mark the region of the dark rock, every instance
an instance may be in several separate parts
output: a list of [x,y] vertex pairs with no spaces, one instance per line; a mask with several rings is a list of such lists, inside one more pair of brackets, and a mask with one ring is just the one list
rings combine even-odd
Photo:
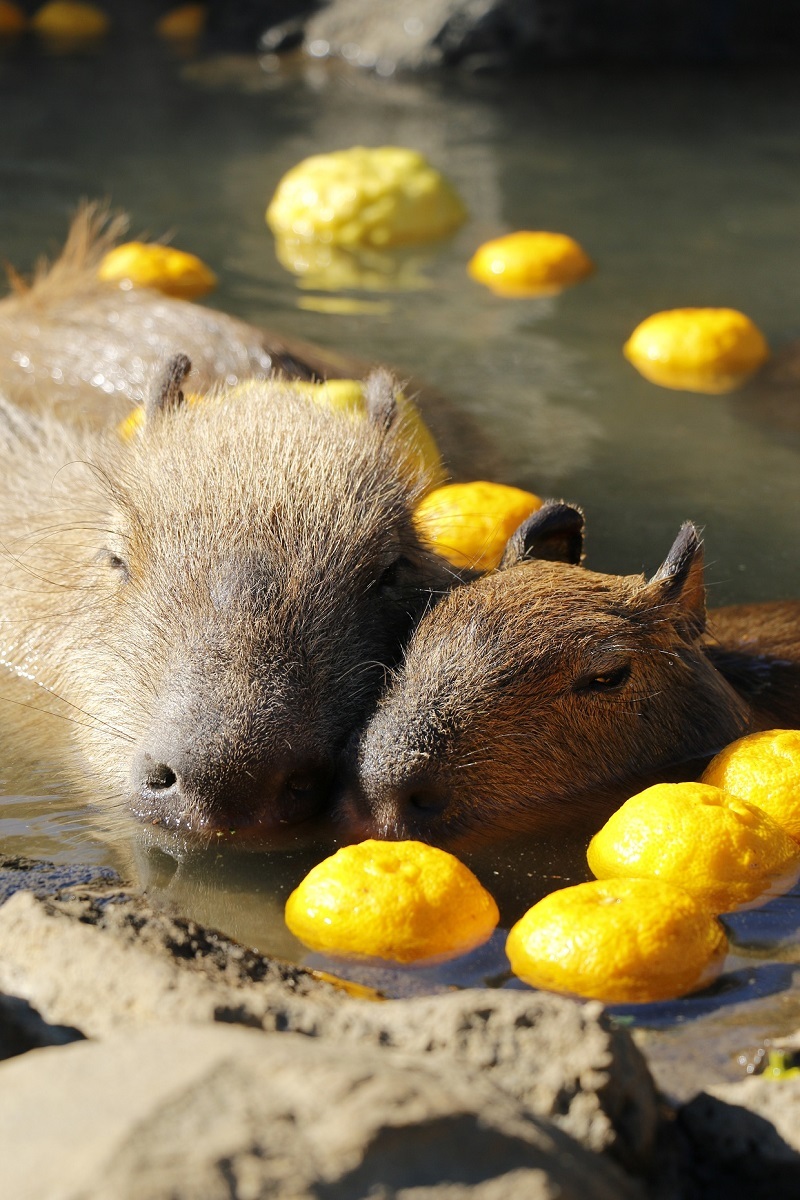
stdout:
[[47,896],[59,892],[83,891],[94,888],[105,888],[121,883],[119,876],[109,868],[86,865],[60,865],[45,861],[32,859],[22,856],[0,856],[0,904],[16,892],[22,890],[31,891],[40,896]]
[[16,997],[0,994],[0,1059],[6,1059],[41,1047],[64,1045],[84,1038],[78,1029],[67,1026],[52,1025],[43,1020],[39,1013],[26,1001]]
[[800,1077],[776,1080],[755,1076],[736,1084],[717,1086],[699,1094],[679,1110],[678,1121],[691,1146],[690,1178],[695,1182],[693,1192],[707,1200],[745,1200],[795,1200],[800,1193]]

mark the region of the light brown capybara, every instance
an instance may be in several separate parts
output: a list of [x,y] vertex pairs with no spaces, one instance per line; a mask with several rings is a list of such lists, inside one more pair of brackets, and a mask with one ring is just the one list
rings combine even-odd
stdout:
[[354,728],[365,720],[415,620],[436,592],[453,584],[453,569],[422,546],[411,521],[414,504],[424,484],[390,375],[376,372],[366,383],[367,415],[362,419],[320,407],[285,383],[258,379],[195,405],[182,402],[188,358],[177,356],[153,388],[142,433],[126,442],[114,432],[71,428],[53,415],[24,413],[9,403],[0,404],[0,723],[7,746],[36,743],[76,777],[87,777],[103,802],[130,807],[139,818],[197,836],[235,829],[240,837],[274,843],[324,819],[336,757]]
[[[654,577],[603,575],[581,568],[581,514],[565,505],[547,504],[512,536],[500,570],[451,591],[420,622],[405,652],[404,661],[353,752],[353,775],[339,806],[342,837],[420,838],[441,846],[468,849],[518,834],[557,829],[595,829],[627,796],[659,778],[696,778],[706,758],[749,730],[800,726],[800,602],[754,604],[706,612],[701,542],[694,525],[686,524]],[[564,561],[531,562],[544,540]]]

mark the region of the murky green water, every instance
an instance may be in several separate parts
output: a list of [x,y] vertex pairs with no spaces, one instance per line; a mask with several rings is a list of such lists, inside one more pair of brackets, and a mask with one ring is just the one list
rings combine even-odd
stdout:
[[[778,73],[746,76],[549,74],[521,83],[486,79],[419,82],[373,79],[312,63],[264,72],[254,61],[178,63],[166,54],[117,45],[90,58],[58,59],[23,47],[0,58],[0,254],[23,269],[60,241],[78,199],[104,195],[131,213],[133,231],[174,232],[176,244],[199,253],[221,276],[214,304],[261,324],[398,365],[440,387],[485,432],[487,453],[473,468],[585,506],[589,525],[589,566],[623,572],[656,568],[686,517],[705,525],[713,603],[800,596],[800,391],[756,383],[736,395],[716,398],[659,389],[638,377],[619,351],[634,325],[652,310],[686,304],[726,304],[748,311],[776,349],[800,334],[800,79]],[[419,148],[456,183],[472,217],[451,241],[406,258],[403,270],[419,279],[418,289],[368,294],[369,311],[349,315],[315,311],[321,291],[305,288],[279,264],[262,213],[281,173],[309,153],[358,144],[399,143]],[[218,851],[179,857],[136,842],[135,867],[152,892],[264,949],[303,957],[279,919],[283,900],[310,861],[309,855],[261,856]],[[790,999],[791,965],[800,959],[800,900],[775,901],[761,918],[733,919],[741,943],[729,965],[729,993],[660,1010],[649,1023],[672,1026],[731,999],[747,1002],[713,1021],[743,1041],[798,1025],[799,1003]],[[499,300],[465,277],[464,264],[478,243],[505,230],[524,227],[561,229],[579,239],[599,265],[595,278],[553,299]],[[108,847],[101,821],[43,779],[31,779],[31,796],[0,801],[0,835],[5,849],[69,861],[115,861],[130,870],[130,852]],[[546,890],[582,876],[582,847],[524,846],[479,865],[486,882],[507,895],[509,917]],[[437,973],[361,974],[393,991],[503,978],[502,942],[497,940],[470,962]]]

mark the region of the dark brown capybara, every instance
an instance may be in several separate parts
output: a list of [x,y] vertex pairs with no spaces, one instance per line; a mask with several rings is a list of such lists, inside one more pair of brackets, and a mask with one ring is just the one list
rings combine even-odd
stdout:
[[[755,729],[800,725],[800,602],[757,604],[706,612],[701,542],[694,526],[686,524],[654,577],[597,575],[579,566],[581,514],[567,506],[549,504],[524,523],[510,541],[500,570],[449,592],[420,622],[407,648],[403,663],[353,752],[355,781],[348,785],[339,812],[344,837],[420,838],[441,846],[471,849],[516,834],[597,827],[627,796],[659,778],[696,778],[702,761],[736,738]],[[543,531],[555,562],[528,561],[540,553]]]
[[[19,407],[56,416],[73,425],[101,428],[115,425],[145,398],[153,374],[170,358],[185,353],[193,363],[191,387],[202,394],[217,384],[229,387],[244,379],[276,376],[301,379],[366,378],[376,366],[357,357],[271,331],[262,330],[218,310],[143,288],[127,288],[98,279],[98,266],[105,252],[117,242],[128,224],[123,215],[110,219],[104,207],[91,203],[78,210],[60,256],[51,264],[42,263],[30,284],[11,271],[11,292],[0,300],[0,393]],[[413,379],[403,389],[414,397],[448,461],[449,470],[457,477],[468,477],[479,457],[485,471],[497,469],[497,453],[463,410],[456,413],[446,397]]]
[[39,738],[61,764],[69,754],[75,776],[88,776],[102,800],[129,806],[140,819],[200,836],[234,828],[241,838],[273,843],[324,818],[335,759],[354,728],[364,721],[414,622],[435,592],[453,584],[453,569],[421,545],[411,520],[414,502],[425,485],[390,375],[377,373],[368,380],[366,417],[321,408],[285,383],[257,380],[193,405],[182,402],[188,359],[176,358],[153,390],[142,434],[126,442],[112,431],[74,430],[50,415],[24,414],[11,404],[0,405],[0,601],[1,725],[8,745]]

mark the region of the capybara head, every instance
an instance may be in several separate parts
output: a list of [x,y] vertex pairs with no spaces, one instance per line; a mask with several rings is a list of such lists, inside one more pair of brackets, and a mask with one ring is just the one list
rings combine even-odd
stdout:
[[703,654],[705,609],[701,544],[694,526],[685,524],[662,566],[651,579],[598,574],[582,568],[568,539],[562,561],[533,561],[542,522],[550,526],[550,546],[558,545],[554,527],[570,513],[566,506],[546,507],[528,519],[513,536],[499,570],[449,592],[420,622],[407,648],[403,662],[354,751],[355,777],[340,805],[344,835],[413,838],[465,849],[515,834],[586,823],[599,802],[634,780],[677,762],[707,755],[744,732],[747,708]]
[[411,517],[423,483],[389,376],[378,372],[366,384],[366,416],[326,410],[280,381],[255,381],[195,404],[183,403],[182,384],[189,360],[175,359],[150,397],[142,433],[126,444],[114,434],[75,441],[43,424],[26,438],[10,430],[8,493],[18,497],[0,573],[0,658],[67,703],[73,739],[101,792],[126,798],[140,819],[191,832],[235,831],[268,840],[319,816],[326,807],[336,757],[354,728],[366,719],[415,621],[434,592],[453,583],[452,570],[420,544]]

